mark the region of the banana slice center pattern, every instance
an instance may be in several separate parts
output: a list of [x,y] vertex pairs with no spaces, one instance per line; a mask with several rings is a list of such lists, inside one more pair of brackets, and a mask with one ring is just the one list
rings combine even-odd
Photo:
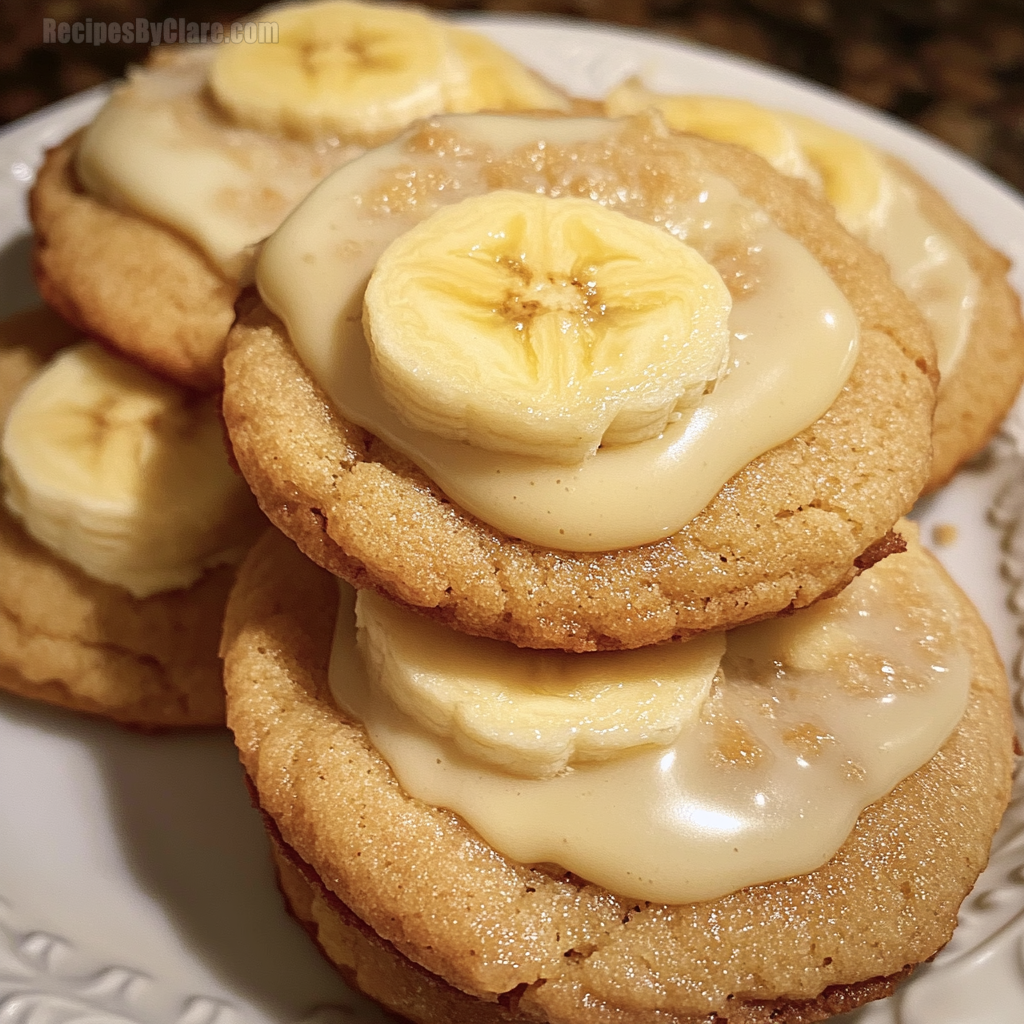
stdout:
[[4,426],[2,471],[5,504],[34,539],[96,579],[121,586],[138,598],[191,585],[207,568],[240,560],[262,523],[249,491],[227,462],[217,400],[193,396],[91,343],[81,343],[63,351],[32,380],[13,405]]
[[240,123],[272,131],[281,131],[310,139],[333,135],[367,141],[389,131],[396,131],[415,118],[443,109],[443,85],[446,72],[447,46],[443,29],[429,17],[414,11],[333,0],[318,4],[275,8],[265,13],[278,23],[279,42],[221,43],[210,73],[210,87],[218,102]]
[[593,454],[600,444],[631,443],[659,435],[672,412],[692,407],[724,369],[728,352],[731,298],[717,271],[688,245],[661,229],[584,200],[500,190],[446,207],[395,240],[379,258],[364,295],[364,323],[375,375],[389,403],[410,426],[473,445],[570,464]]

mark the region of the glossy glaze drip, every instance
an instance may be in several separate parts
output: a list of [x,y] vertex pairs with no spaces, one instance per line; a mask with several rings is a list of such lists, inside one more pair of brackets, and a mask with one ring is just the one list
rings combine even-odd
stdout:
[[[965,707],[970,681],[970,658],[956,639],[955,594],[923,554],[917,550],[884,560],[836,597],[788,617],[731,631],[719,674],[699,718],[667,746],[640,748],[595,764],[577,764],[550,780],[516,778],[474,758],[402,712],[369,681],[354,646],[353,593],[344,583],[330,669],[332,691],[338,704],[364,723],[371,739],[409,793],[425,802],[454,809],[496,849],[518,861],[554,863],[622,895],[668,903],[714,898],[739,888],[804,873],[823,864],[840,847],[861,810],[927,761],[955,727]],[[508,654],[504,644],[488,641],[498,662]]]
[[[343,414],[409,456],[458,504],[509,535],[554,548],[598,551],[651,542],[679,531],[748,461],[794,436],[825,412],[847,379],[858,350],[858,326],[849,303],[809,252],[780,230],[725,179],[693,171],[684,146],[644,120],[500,118],[476,115],[438,120],[351,163],[324,182],[267,243],[257,269],[257,282],[266,304],[283,319],[300,357]],[[389,406],[374,380],[362,327],[362,293],[375,261],[388,242],[444,204],[510,185],[551,195],[589,195],[597,202],[661,226],[689,244],[718,270],[733,296],[730,371],[692,413],[672,423],[658,439],[607,449],[573,468],[518,456],[502,456],[407,427]]]

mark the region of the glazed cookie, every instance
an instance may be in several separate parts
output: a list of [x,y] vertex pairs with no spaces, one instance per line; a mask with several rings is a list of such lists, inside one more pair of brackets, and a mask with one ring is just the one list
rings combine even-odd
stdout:
[[[27,428],[36,441],[27,449],[32,465],[23,473],[24,441],[4,430],[5,504],[17,508],[19,519],[0,509],[0,688],[26,697],[94,714],[142,729],[223,724],[224,704],[217,647],[223,610],[235,570],[230,564],[203,570],[164,564],[162,549],[183,541],[178,532],[162,541],[146,532],[138,542],[140,561],[150,560],[148,580],[129,567],[121,579],[116,567],[132,544],[112,520],[124,515],[123,529],[130,530],[130,513],[116,488],[104,492],[100,504],[91,507],[84,482],[61,464],[66,450],[80,444],[81,464],[106,465],[105,477],[125,477],[122,460],[149,453],[148,469],[173,471],[174,463],[135,421],[155,413],[171,420],[183,414],[170,402],[155,406],[167,385],[135,391],[119,405],[105,391],[98,406],[89,405],[92,377],[81,373],[66,393],[51,382],[35,401],[49,401],[53,433],[33,433],[32,410],[17,402],[58,366],[69,367],[80,352],[99,353],[88,346],[72,345],[78,335],[48,310],[36,310],[5,320],[0,345],[0,421]],[[260,519],[220,454],[227,492],[238,491],[226,500],[236,551],[222,554],[223,542],[209,558],[210,565],[239,558]],[[181,512],[153,480],[144,486],[178,518]],[[191,483],[203,494],[208,482],[199,471]],[[93,435],[111,438],[91,449]],[[71,562],[72,557],[87,564],[90,574]],[[98,354],[100,367],[115,357]]]
[[[540,865],[500,853],[467,823],[488,801],[460,816],[410,795],[406,785],[442,785],[464,757],[449,744],[437,747],[438,767],[408,774],[427,724],[405,725],[386,762],[361,726],[335,702],[358,693],[335,580],[275,532],[259,542],[242,568],[226,616],[224,647],[229,723],[276,844],[283,888],[294,911],[350,980],[384,1005],[418,1022],[535,1020],[557,1024],[658,1019],[681,1024],[710,1020],[812,1022],[886,994],[909,968],[933,955],[950,938],[959,905],[987,860],[989,843],[1008,799],[1012,764],[1012,728],[1006,680],[987,632],[968,602],[917,545],[865,572],[841,597],[790,617],[729,634],[724,678],[781,648],[789,683],[830,663],[838,674],[826,689],[857,705],[886,678],[876,695],[888,708],[922,694],[920,670],[939,658],[958,695],[922,714],[905,706],[916,729],[895,725],[901,743],[936,712],[943,725],[920,753],[927,763],[863,810],[835,853],[796,874],[759,862],[802,845],[802,839],[757,845],[746,832],[745,816],[709,817],[706,854],[664,859],[679,885],[710,892],[697,877],[707,866],[720,892],[699,901],[663,903],[588,882],[547,856]],[[719,715],[710,696],[698,728],[712,728],[710,786],[721,774],[784,803],[791,787],[767,779],[777,768],[756,753],[768,741],[763,710],[743,719],[759,739]],[[540,819],[555,822],[553,845],[587,861],[589,843],[630,843],[630,831],[646,836],[644,793],[631,786],[632,798],[592,797],[607,824],[576,837],[575,813],[532,814],[531,833]],[[818,710],[792,731],[780,707],[778,761],[795,758],[822,770],[837,742],[835,769],[841,773],[853,705],[834,708],[836,730],[822,727]],[[659,749],[574,769],[592,774],[591,786],[613,787],[616,774],[645,756],[671,773],[668,756]],[[809,803],[828,815],[852,782],[875,771],[869,755],[844,782],[828,778],[825,799],[802,804],[791,820],[802,828]],[[572,781],[572,774],[544,781],[512,775],[499,809],[516,816],[524,790]],[[630,870],[613,850],[607,859],[622,888],[638,893],[662,881]],[[879,660],[847,632],[872,618],[889,633],[863,635],[891,651]],[[904,613],[924,624],[927,652],[902,645]],[[727,876],[746,854],[760,880],[735,889]],[[372,711],[368,724],[377,745],[388,745],[390,711]],[[531,708],[507,694],[508,724]],[[474,761],[476,775],[501,776],[506,770]],[[609,656],[544,653],[571,662]],[[670,747],[680,759],[693,740]],[[463,666],[465,647],[455,647],[452,658]],[[504,832],[516,839],[515,816]],[[485,808],[480,828],[491,830]]]
[[266,39],[159,49],[117,89],[90,126],[49,152],[31,195],[30,209],[36,234],[35,269],[41,295],[85,333],[102,338],[147,367],[191,388],[216,389],[220,384],[223,344],[240,286],[250,280],[253,248],[321,178],[371,144],[396,135],[414,118],[440,111],[491,109],[570,109],[570,100],[481,35],[457,28],[416,9],[331,1],[266,9],[253,17]]
[[951,241],[968,263],[978,285],[971,316],[971,324],[960,353],[940,381],[934,421],[932,470],[925,491],[930,491],[946,483],[960,465],[980,452],[992,437],[1013,404],[1024,378],[1024,327],[1019,299],[1006,280],[1011,264],[1005,255],[991,248],[949,205],[943,197],[906,165],[892,161],[905,181],[911,185],[923,216]]
[[[372,587],[460,630],[529,646],[581,651],[637,647],[770,616],[838,590],[890,547],[890,526],[913,505],[928,472],[935,380],[933,348],[920,316],[891,281],[882,260],[850,237],[805,186],[773,171],[758,156],[735,147],[668,133],[655,122],[474,117],[435,120],[338,171],[267,243],[257,272],[261,295],[290,328],[258,301],[246,302],[229,340],[223,410],[238,463],[267,515],[315,561],[360,587]],[[383,373],[368,365],[361,324],[362,286],[382,246],[372,235],[381,224],[420,253],[435,218],[463,206],[444,207],[453,179],[461,186],[453,198],[482,191],[501,210],[523,189],[558,197],[541,217],[590,209],[672,227],[705,254],[692,274],[713,270],[693,292],[732,304],[732,368],[693,411],[670,415],[661,437],[672,450],[692,422],[719,424],[700,435],[694,463],[677,462],[650,440],[604,449],[577,467],[525,457],[513,447],[534,427],[533,452],[573,432],[559,397],[532,422],[507,428],[505,416],[479,449],[457,433],[434,443],[431,431],[457,421],[456,411],[433,409],[430,426],[407,429],[407,412],[424,404],[423,393],[385,392],[388,408],[365,406]],[[767,307],[784,293],[837,304],[811,320],[846,326],[783,359],[783,345],[804,335]],[[400,308],[429,309],[435,325],[457,324],[457,308],[401,296],[402,283],[417,275],[395,259],[395,279],[380,291]],[[411,374],[446,389],[465,357],[432,336],[438,361]],[[758,393],[780,403],[817,393],[820,404],[788,420],[746,398]],[[467,375],[467,406],[477,415],[488,363],[506,358],[488,351]],[[629,272],[656,310],[672,306],[640,267],[661,265],[633,256]],[[798,252],[801,268],[784,288],[764,253]],[[669,357],[645,347],[663,331],[656,322],[637,344],[643,366],[658,367]],[[509,316],[513,337],[537,308],[528,294]],[[745,428],[767,422],[786,426],[746,448]],[[711,345],[718,345],[729,331],[703,306],[693,315],[714,323]],[[658,458],[634,472],[628,459],[657,450]],[[486,309],[511,307],[502,295],[479,300]],[[787,325],[776,337],[757,333],[767,322]],[[353,240],[327,226],[357,224]],[[681,477],[654,470],[656,465],[684,466]],[[466,205],[467,223],[491,223]],[[447,221],[436,237],[456,237]]]
[[653,107],[659,109],[673,128],[747,146],[770,161],[778,170],[804,179],[832,202],[843,225],[886,258],[897,282],[918,305],[935,336],[941,380],[935,417],[934,460],[926,491],[943,485],[960,465],[984,448],[1011,406],[1024,378],[1024,331],[1019,300],[1008,283],[1009,260],[986,243],[938,191],[905,164],[854,137],[807,118],[726,97],[658,95],[631,79],[615,88],[606,99],[606,110],[615,117]]
[[188,386],[204,389],[218,387],[224,339],[234,318],[234,305],[240,287],[220,275],[192,242],[158,224],[113,207],[89,195],[78,182],[72,161],[81,135],[75,135],[47,153],[29,200],[34,232],[34,274],[42,298],[85,334],[107,338],[143,365]]

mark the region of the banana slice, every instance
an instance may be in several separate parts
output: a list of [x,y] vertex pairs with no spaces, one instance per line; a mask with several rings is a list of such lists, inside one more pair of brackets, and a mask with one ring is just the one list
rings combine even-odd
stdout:
[[854,137],[805,116],[779,111],[777,116],[792,128],[803,150],[819,175],[825,196],[833,206],[840,221],[853,234],[864,237],[871,229],[884,221],[891,205],[891,191],[888,187],[889,176],[880,155],[874,148]]
[[872,147],[851,136],[801,115],[767,109],[748,101],[725,97],[659,94],[649,90],[635,77],[617,86],[604,101],[608,116],[631,114],[653,107],[660,111],[671,128],[739,145],[755,151],[781,172],[805,179],[829,200],[846,229],[861,236],[885,217],[888,206],[887,176],[879,154]]
[[804,178],[831,203],[842,225],[881,254],[889,265],[895,281],[921,310],[931,327],[938,351],[940,374],[947,376],[963,352],[972,327],[979,283],[966,258],[949,238],[922,215],[913,189],[877,149],[857,138],[802,115],[764,109],[752,103],[731,98],[661,95],[650,91],[633,78],[612,90],[605,103],[607,113],[615,115],[656,107],[673,129],[740,144],[758,153],[784,173]]
[[535,778],[553,777],[568,765],[605,760],[633,749],[670,744],[699,714],[726,648],[725,634],[711,634],[683,644],[660,645],[632,651],[578,655],[516,648],[506,644],[460,634],[399,607],[370,591],[359,591],[356,602],[357,640],[370,678],[400,708],[433,733],[452,738],[466,753],[517,775]]
[[605,109],[608,116],[615,117],[638,113],[653,108],[658,110],[673,130],[692,133],[715,140],[740,145],[757,153],[783,173],[803,178],[820,187],[821,182],[818,173],[803,151],[795,129],[774,112],[747,101],[725,97],[690,95],[664,95],[648,90],[636,77],[625,81],[610,92],[605,101]]
[[447,32],[447,40],[458,59],[458,68],[451,73],[446,83],[444,108],[447,112],[510,111],[549,110],[567,113],[570,109],[569,99],[546,83],[499,46],[485,37],[464,29],[450,28]]
[[320,3],[275,7],[260,16],[278,24],[278,42],[222,43],[210,73],[209,85],[218,102],[240,123],[268,131],[286,133],[312,139],[333,136],[370,142],[388,134],[395,134],[412,121],[444,109],[444,82],[450,75],[446,33],[435,20],[407,8],[382,7],[343,0],[328,0]]
[[594,453],[599,445],[629,444],[659,435],[671,417],[695,405],[723,372],[728,354],[731,297],[718,272],[693,249],[664,230],[585,200],[500,190],[442,209],[394,241],[379,258],[364,297],[364,326],[376,378],[393,409],[408,425],[483,448],[570,464]]
[[6,505],[38,542],[98,580],[122,586],[137,598],[190,585],[209,567],[240,560],[258,528],[260,516],[243,481],[227,463],[217,398],[192,395],[91,343],[82,343],[62,352],[26,387],[10,411],[2,439],[2,472]]

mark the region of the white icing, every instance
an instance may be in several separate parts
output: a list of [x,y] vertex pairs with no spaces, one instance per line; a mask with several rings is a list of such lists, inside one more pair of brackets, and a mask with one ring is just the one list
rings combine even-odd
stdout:
[[126,84],[119,88],[84,133],[76,157],[76,171],[87,191],[116,207],[143,214],[191,239],[227,278],[244,283],[251,277],[254,246],[278,226],[285,215],[331,170],[361,150],[329,140],[312,145],[229,124],[204,95],[204,83],[215,48],[197,46],[167,64],[135,72]]
[[[601,450],[592,458],[571,468],[532,458],[505,456],[436,437],[405,425],[383,398],[373,377],[362,327],[362,294],[378,255],[392,239],[442,205],[485,191],[494,166],[520,146],[570,147],[604,141],[609,149],[630,123],[590,119],[499,118],[473,115],[434,119],[431,130],[456,133],[449,179],[391,212],[386,197],[391,187],[399,197],[417,169],[414,134],[371,152],[332,175],[288,219],[265,246],[257,268],[257,282],[264,301],[283,321],[302,361],[346,418],[368,429],[411,458],[459,505],[503,532],[544,546],[579,551],[599,551],[650,542],[674,534],[704,507],[732,475],[757,456],[797,434],[828,410],[851,372],[858,348],[858,326],[849,303],[814,258],[750,204],[724,179],[707,176],[700,188],[676,199],[658,215],[665,228],[707,256],[733,239],[757,270],[758,282],[747,292],[737,290],[730,319],[732,369],[695,411],[670,425],[658,439]],[[643,197],[623,200],[616,208],[643,218]]]
[[[914,551],[887,559],[854,582],[841,596],[785,618],[731,631],[721,676],[699,719],[669,745],[627,753],[598,764],[582,764],[546,780],[516,778],[470,756],[401,711],[369,681],[355,647],[352,590],[344,583],[329,670],[336,703],[365,724],[370,738],[409,794],[430,804],[455,810],[499,852],[524,863],[555,863],[618,894],[672,904],[711,899],[740,888],[809,872],[829,859],[845,839],[861,811],[928,760],[947,738],[964,712],[970,683],[970,657],[956,639],[956,595],[922,553]],[[498,661],[508,656],[507,646],[488,640]],[[448,634],[453,647],[462,642],[458,634]]]
[[921,213],[913,188],[895,172],[887,171],[882,190],[887,198],[881,202],[881,212],[862,233],[863,239],[885,258],[896,282],[921,311],[931,330],[936,345],[940,375],[948,376],[958,363],[971,332],[977,301],[979,282],[965,255]]

